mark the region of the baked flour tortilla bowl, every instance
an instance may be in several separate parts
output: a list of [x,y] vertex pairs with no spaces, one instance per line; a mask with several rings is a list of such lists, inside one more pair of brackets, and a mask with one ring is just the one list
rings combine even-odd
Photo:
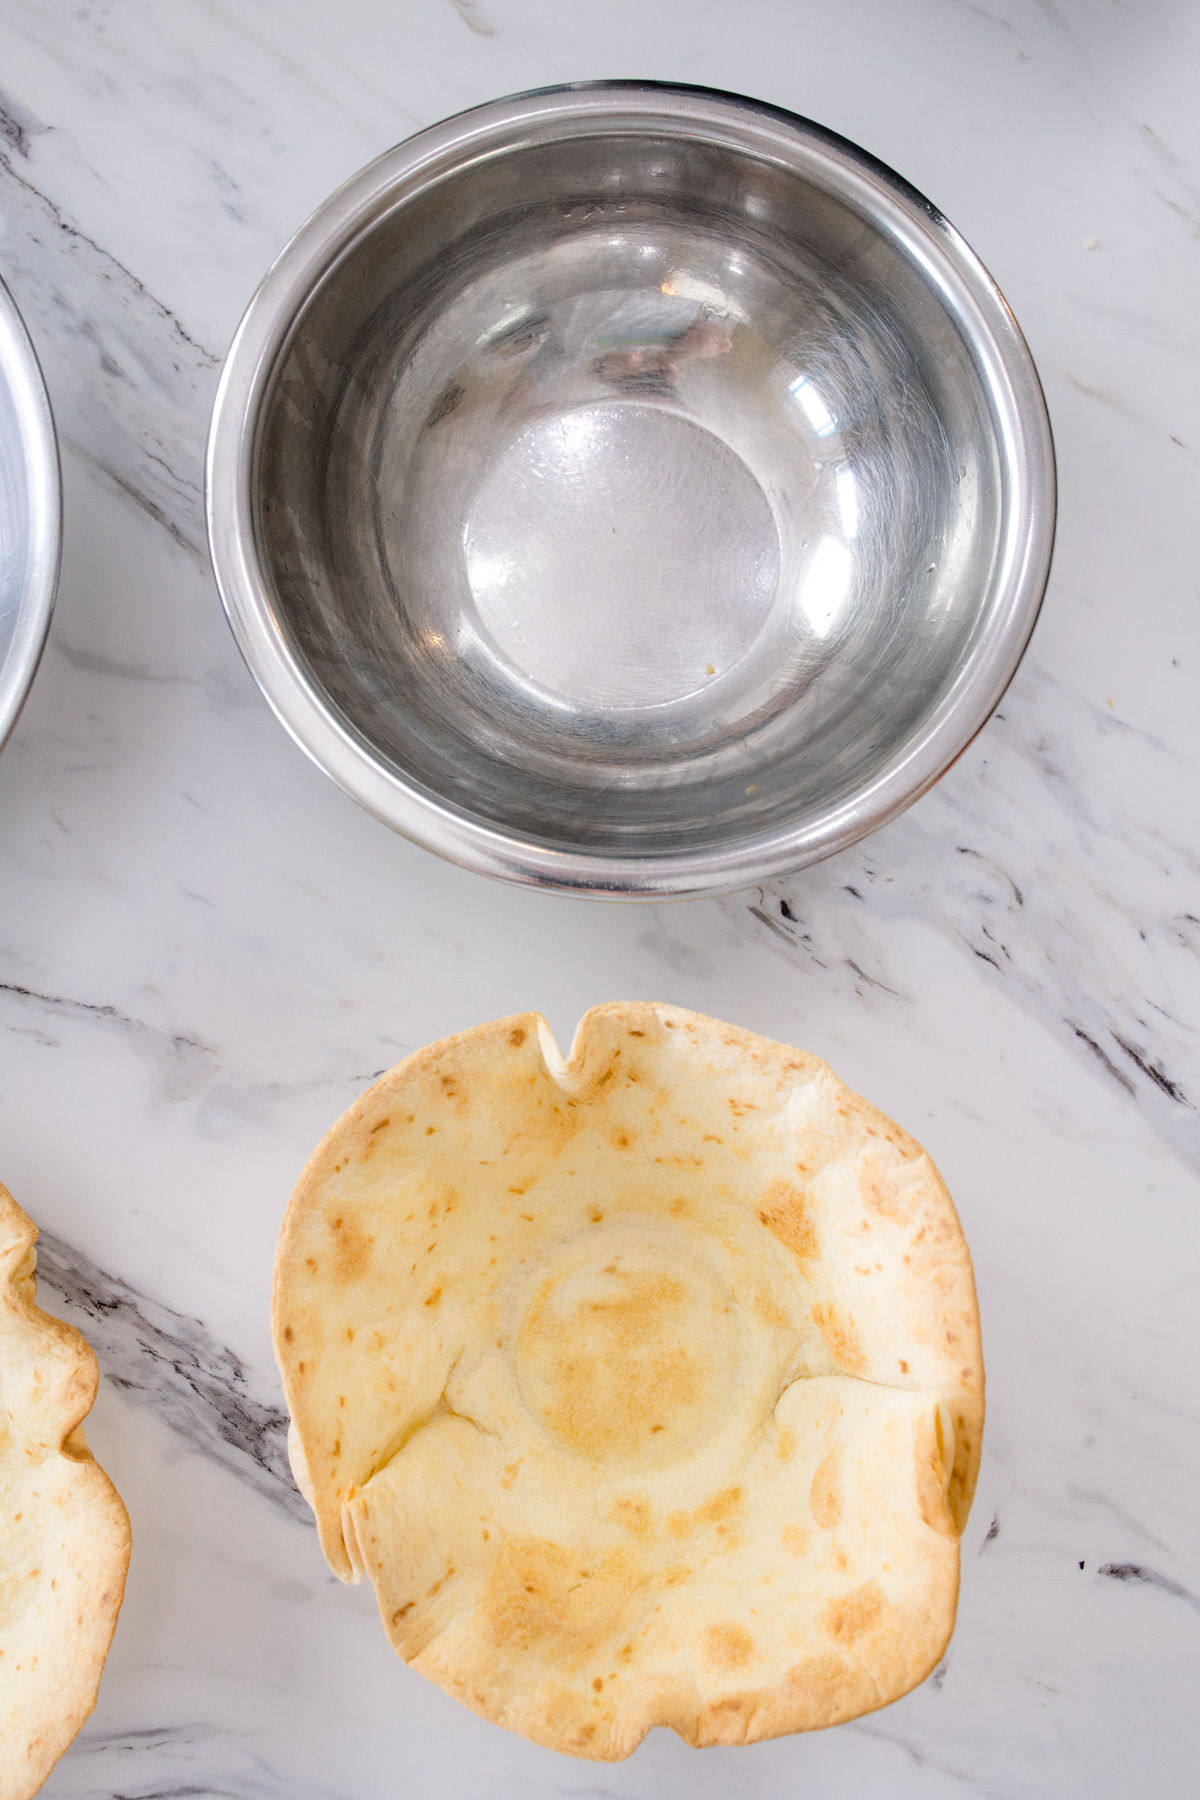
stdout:
[[79,1333],[36,1307],[36,1228],[0,1184],[0,1800],[27,1800],[38,1791],[95,1706],[98,1686],[121,1603],[130,1551],[129,1521],[119,1496],[88,1450],[81,1423],[95,1400],[98,1378],[96,1358]]
[[983,1369],[971,1262],[949,1194],[925,1152],[814,1057],[674,1006],[621,1002],[588,1012],[565,1061],[538,1014],[500,1019],[423,1049],[384,1076],[337,1123],[308,1161],[284,1223],[275,1267],[274,1336],[292,1420],[291,1457],[332,1569],[345,1580],[372,1579],[388,1639],[406,1661],[481,1715],[562,1752],[605,1760],[627,1756],[653,1725],[669,1725],[692,1745],[741,1743],[848,1720],[905,1694],[937,1664],[953,1629],[962,1532],[978,1472],[983,1418]]

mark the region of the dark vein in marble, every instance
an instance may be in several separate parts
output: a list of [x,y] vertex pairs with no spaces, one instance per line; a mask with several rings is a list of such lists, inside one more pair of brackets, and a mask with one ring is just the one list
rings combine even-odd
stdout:
[[496,29],[483,16],[477,0],[450,0],[453,8],[471,32],[479,36],[492,37],[497,36]]
[[116,487],[130,499],[156,523],[162,527],[180,547],[191,554],[200,554],[199,542],[174,521],[165,507],[156,501],[139,485],[90,453],[86,446],[73,437],[66,434],[64,441],[69,448],[101,470]]
[[1119,1047],[1132,1062],[1170,1098],[1180,1104],[1191,1105],[1179,1083],[1168,1077],[1161,1065],[1150,1061],[1147,1054],[1139,1051],[1115,1031],[1110,1034]]
[[0,982],[0,993],[33,1003],[57,1015],[84,1019],[119,1032],[149,1061],[161,1082],[164,1095],[169,1100],[184,1100],[196,1097],[210,1086],[217,1068],[215,1049],[198,1039],[181,1032],[169,1033],[107,1004],[85,1002],[64,996],[52,995],[11,982]]
[[155,520],[191,556],[207,568],[203,519],[202,459],[205,427],[220,358],[193,338],[176,314],[153,295],[138,276],[75,224],[17,163],[34,166],[29,140],[41,129],[33,119],[0,105],[0,182],[7,228],[4,243],[5,279],[16,296],[47,373],[62,442]]
[[1131,1096],[1135,1094],[1134,1084],[1113,1062],[1095,1040],[1078,1025],[1072,1025],[1075,1036],[1083,1042],[1104,1067],[1110,1076],[1118,1082]]
[[908,1738],[859,1721],[850,1721],[841,1727],[842,1730],[890,1744],[906,1753],[914,1767],[928,1769],[944,1775],[963,1784],[988,1800],[1016,1800],[1012,1790],[999,1788],[969,1771],[939,1760]]
[[1169,1546],[1151,1532],[1133,1515],[1121,1507],[1108,1496],[1098,1491],[1072,1485],[1067,1488],[1068,1497],[1074,1502],[1102,1508],[1116,1518],[1123,1527],[1134,1532],[1147,1542],[1167,1554],[1171,1554]]
[[1156,1571],[1135,1563],[1107,1563],[1098,1570],[1100,1575],[1125,1583],[1141,1584],[1155,1587],[1174,1597],[1182,1599],[1193,1609],[1200,1611],[1200,1599],[1179,1583]]
[[897,1000],[906,1001],[907,997],[901,994],[895,989],[867,973],[856,961],[848,957],[843,959],[847,967],[858,977],[869,985]]
[[[264,1759],[259,1748],[242,1733],[207,1722],[196,1721],[182,1725],[104,1730],[86,1727],[58,1767],[74,1800],[347,1800],[344,1790],[310,1786],[279,1774]],[[53,1776],[45,1798],[60,1787]]]
[[[15,983],[0,982],[0,992],[10,993],[20,998],[33,1000],[54,1010],[93,1016],[118,1025],[125,1030],[141,1033],[153,1029],[144,1022],[106,1003],[90,1003],[63,996],[50,995]],[[179,1036],[170,1041],[207,1051],[211,1048],[185,1036]]]
[[[14,169],[7,156],[0,152],[0,167],[47,211],[58,230],[99,258],[120,276],[141,301],[146,302],[193,352],[210,367],[219,366],[220,358],[193,339],[173,312],[153,296],[136,275],[95,241],[67,220],[58,206],[40,189]],[[28,158],[28,141],[20,152]],[[27,122],[23,135],[28,135],[29,127]]]
[[109,676],[156,685],[194,685],[195,678],[183,675],[155,673],[147,664],[127,662],[71,645],[60,636],[54,641],[53,648],[69,665],[84,672]]
[[[1133,822],[1111,804],[1080,746],[1114,729],[1106,713],[1029,668],[1003,712],[995,714],[976,751],[913,810],[859,846],[789,879],[719,903],[731,917],[741,909],[755,935],[805,971],[844,992],[843,971],[853,977],[859,998],[868,1006],[900,988],[883,956],[887,938],[874,933],[898,918],[920,920],[967,949],[1022,1007],[1091,1061],[1129,1098],[1190,1168],[1200,1167],[1200,1101],[1190,1077],[1198,1045],[1195,1030],[1164,1003],[1170,993],[1170,955],[1200,955],[1193,919],[1162,903],[1164,873],[1180,884],[1200,879],[1200,862],[1190,841],[1151,819]],[[1168,760],[1163,776],[1179,778],[1168,747],[1143,732],[1137,740],[1143,753]],[[1077,920],[1095,906],[1100,930],[1081,933]],[[1138,892],[1140,875],[1158,906]]]
[[[353,1071],[294,1081],[256,1081],[222,1069],[218,1050],[192,1035],[160,1029],[113,1006],[50,994],[14,982],[0,982],[0,1000],[5,996],[49,1014],[114,1032],[143,1064],[162,1099],[172,1104],[197,1103],[192,1126],[204,1138],[224,1138],[244,1129],[267,1127],[277,1108],[290,1103],[302,1094],[326,1090],[360,1093],[387,1071],[384,1067],[368,1072]],[[32,1034],[49,1044],[55,1041],[39,1033]],[[4,1028],[16,1032],[20,1026],[10,1025]]]
[[311,1524],[311,1513],[295,1486],[286,1454],[287,1415],[282,1407],[258,1400],[249,1390],[246,1366],[233,1351],[214,1342],[200,1320],[179,1313],[142,1294],[48,1231],[41,1232],[38,1248],[38,1275],[84,1322],[84,1334],[96,1352],[104,1377],[156,1412],[173,1431],[211,1460],[239,1478],[292,1517]]
[[24,107],[11,96],[0,90],[0,137],[19,155],[27,161],[30,156],[32,139],[47,132],[50,128],[41,123]]
[[[748,908],[751,914],[773,933],[789,946],[793,944],[794,940],[793,936],[775,919],[758,906],[752,905]],[[785,916],[790,918],[794,917],[789,910]]]
[[243,1796],[232,1789],[207,1785],[200,1786],[189,1784],[164,1788],[142,1789],[136,1794],[113,1791],[112,1800],[243,1800]]

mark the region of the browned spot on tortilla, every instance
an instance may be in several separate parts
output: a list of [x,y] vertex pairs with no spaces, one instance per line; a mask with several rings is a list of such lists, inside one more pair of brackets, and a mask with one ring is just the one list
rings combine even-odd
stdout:
[[373,1135],[386,1128],[390,1123],[390,1117],[384,1117],[375,1123],[370,1129],[370,1134]]
[[755,1649],[754,1640],[744,1628],[734,1623],[723,1622],[707,1628],[702,1640],[705,1656],[710,1665],[723,1670],[730,1670],[743,1667],[753,1658]]
[[405,1618],[408,1613],[416,1604],[416,1600],[410,1600],[394,1611],[391,1617],[391,1622],[393,1626]]
[[608,1140],[614,1148],[622,1150],[630,1148],[633,1141],[630,1134],[622,1128],[616,1127],[609,1131]]
[[675,1535],[682,1537],[705,1525],[721,1525],[728,1522],[741,1506],[743,1496],[740,1486],[731,1486],[716,1493],[705,1503],[693,1511],[678,1511],[670,1515],[667,1522],[669,1530]]
[[592,1206],[589,1210],[589,1219],[591,1223],[602,1223],[604,1215],[597,1206]]
[[341,1213],[337,1213],[329,1222],[329,1232],[333,1238],[333,1281],[338,1282],[358,1282],[367,1271],[375,1239],[367,1236],[361,1226]]
[[776,1440],[776,1455],[783,1461],[789,1461],[796,1451],[797,1441],[795,1435],[788,1427],[781,1427]]
[[578,1668],[614,1628],[641,1575],[637,1565],[625,1551],[611,1550],[599,1561],[581,1565],[576,1555],[547,1540],[510,1540],[497,1560],[480,1603],[484,1631],[506,1656],[536,1649],[549,1667]]
[[510,1489],[515,1480],[521,1463],[524,1459],[520,1458],[515,1461],[506,1465],[501,1481],[501,1486],[506,1489]]
[[424,1301],[425,1307],[436,1307],[442,1295],[442,1289],[439,1285],[431,1291]]
[[615,1497],[612,1503],[612,1512],[623,1525],[639,1538],[646,1538],[653,1530],[653,1520],[650,1506],[644,1495],[636,1492]]
[[819,1238],[807,1207],[805,1194],[801,1189],[783,1179],[777,1179],[770,1184],[762,1196],[758,1208],[759,1220],[802,1262],[816,1260],[820,1251]]
[[784,1689],[796,1712],[798,1725],[803,1720],[803,1727],[828,1725],[853,1716],[878,1701],[869,1675],[862,1671],[853,1671],[839,1658],[832,1654],[809,1658],[789,1669],[784,1682]]
[[784,1528],[781,1541],[787,1554],[795,1558],[801,1558],[807,1550],[810,1539],[808,1532],[793,1524],[789,1524]]
[[907,1361],[903,1359],[899,1359],[899,1369],[902,1374],[908,1374],[908,1365]]
[[840,1444],[834,1446],[817,1467],[812,1480],[810,1495],[810,1503],[814,1519],[823,1528],[832,1529],[840,1522],[843,1509],[843,1497],[841,1481],[842,1449]]
[[293,1328],[289,1325],[284,1327],[283,1335],[284,1341],[290,1343],[293,1339]]
[[911,1216],[918,1190],[916,1185],[900,1179],[907,1165],[879,1150],[868,1149],[862,1156],[858,1173],[859,1188],[864,1204],[879,1216],[896,1223],[906,1223]]
[[509,1034],[508,1043],[515,1048],[519,1048],[525,1041],[526,1037],[526,1033],[524,1029],[520,1027],[515,1027]]
[[842,1318],[830,1303],[817,1303],[812,1306],[812,1316],[830,1356],[846,1373],[861,1374],[866,1370],[866,1360],[856,1333],[849,1321]]
[[764,1324],[785,1330],[789,1322],[787,1316],[764,1289],[760,1288],[755,1295],[754,1308],[756,1315]]
[[820,1623],[825,1631],[838,1642],[849,1644],[874,1627],[883,1613],[886,1604],[884,1596],[875,1582],[871,1580],[842,1598],[830,1602],[820,1615]]
[[696,1721],[694,1742],[698,1747],[720,1745],[737,1745],[749,1742],[751,1723],[760,1702],[760,1696],[753,1694],[736,1694],[724,1696],[711,1702],[699,1712]]
[[620,1285],[576,1301],[562,1298],[553,1278],[546,1279],[530,1307],[518,1337],[517,1352],[521,1388],[553,1434],[577,1453],[600,1460],[639,1454],[655,1425],[667,1421],[678,1431],[700,1427],[713,1400],[713,1376],[684,1337],[691,1291],[686,1282],[653,1271],[625,1276],[614,1262],[601,1272],[618,1278]]

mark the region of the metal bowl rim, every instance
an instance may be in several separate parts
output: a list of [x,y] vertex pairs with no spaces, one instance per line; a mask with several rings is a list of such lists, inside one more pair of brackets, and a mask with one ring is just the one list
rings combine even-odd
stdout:
[[0,279],[0,367],[11,394],[20,429],[28,491],[27,509],[29,536],[25,574],[13,637],[0,666],[0,749],[11,734],[30,689],[46,643],[57,590],[62,550],[61,477],[56,433],[45,381],[30,336],[10,291]]
[[[937,207],[879,159],[827,128],[765,102],[684,84],[615,80],[561,85],[495,100],[443,120],[388,150],[340,186],[299,228],[260,283],[232,339],[215,400],[206,456],[206,506],[210,551],[222,603],[243,656],[274,712],[305,753],[367,811],[413,841],[479,873],[567,894],[649,900],[728,893],[788,873],[853,844],[904,810],[947,771],[986,723],[1016,671],[1035,624],[1049,576],[1056,517],[1055,457],[1049,417],[1033,359],[1007,302],[975,253]],[[701,850],[613,854],[547,847],[461,814],[380,763],[295,663],[256,556],[253,486],[257,430],[275,369],[316,291],[364,234],[424,187],[481,156],[500,154],[535,136],[580,135],[585,127],[642,129],[655,120],[787,162],[851,199],[856,190],[888,213],[889,227],[972,320],[971,347],[988,368],[988,394],[997,411],[1008,492],[1006,549],[987,619],[959,673],[925,725],[871,784],[814,819]]]

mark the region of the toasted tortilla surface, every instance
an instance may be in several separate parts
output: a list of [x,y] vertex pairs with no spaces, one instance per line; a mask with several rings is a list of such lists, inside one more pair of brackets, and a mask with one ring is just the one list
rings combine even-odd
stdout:
[[36,1793],[92,1711],[122,1598],[130,1551],[129,1522],[118,1494],[89,1453],[81,1422],[94,1402],[99,1377],[95,1357],[79,1333],[36,1307],[36,1228],[0,1185],[0,1800],[27,1800]]
[[331,1567],[346,1581],[370,1575],[389,1640],[406,1661],[484,1717],[574,1756],[621,1759],[657,1724],[696,1744],[735,1744],[844,1721],[900,1697],[937,1664],[954,1626],[961,1532],[979,1468],[984,1375],[971,1262],[949,1194],[922,1148],[811,1056],[670,1005],[619,1003],[586,1014],[565,1062],[539,1015],[514,1015],[427,1047],[387,1074],[335,1125],[305,1167],[286,1219],[275,1264],[274,1337],[292,1418],[291,1457]]

